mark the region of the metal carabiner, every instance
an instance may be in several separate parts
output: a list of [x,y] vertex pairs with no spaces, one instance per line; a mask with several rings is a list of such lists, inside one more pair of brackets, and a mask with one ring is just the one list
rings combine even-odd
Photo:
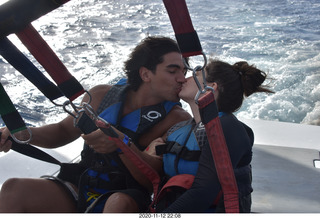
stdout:
[[[204,68],[199,68],[199,66],[197,66],[193,71],[193,77],[198,88],[198,91],[194,99],[196,104],[198,104],[198,102],[200,95],[205,93],[209,90],[212,90],[210,91],[214,92],[214,89],[206,84],[205,72]],[[203,81],[203,89],[197,77],[196,72],[200,70],[197,69],[200,69],[202,73]]]
[[[83,109],[78,113],[85,113],[95,124],[99,129],[100,127],[102,131],[106,134],[112,137],[118,137],[118,135],[113,129],[111,126],[111,124],[102,118],[93,110],[92,106],[86,103],[83,105]],[[78,118],[81,119],[81,115],[78,116],[80,117],[74,119],[74,124],[76,128],[77,126],[77,120]]]
[[[104,124],[109,125],[109,123],[98,115],[94,110],[90,104],[86,103],[84,103],[82,107],[83,108],[80,112],[79,110],[79,114],[81,113],[85,113],[94,121],[95,121],[99,120],[103,122]],[[75,117],[74,122],[75,125],[76,123],[76,119],[77,121],[78,117]],[[80,118],[80,115],[79,116]]]
[[99,115],[95,112],[91,105],[87,103],[84,103],[83,106],[82,106],[85,111],[88,112],[88,113],[93,120],[97,120],[100,119]]
[[75,118],[79,117],[79,115],[74,115],[71,111],[67,110],[66,106],[70,104],[70,105],[73,109],[76,114],[79,114],[82,110],[83,109],[83,105],[89,105],[91,103],[92,99],[92,97],[90,93],[86,90],[85,91],[88,95],[89,96],[89,100],[88,102],[84,102],[82,105],[82,106],[76,106],[73,102],[69,100],[65,101],[62,105],[58,105],[58,106],[62,106],[65,112],[66,112],[70,115]]
[[[77,107],[69,100],[65,101],[62,105],[63,108],[65,112],[66,112],[73,117],[76,118],[79,113],[79,111]],[[71,112],[73,111],[71,111],[66,108],[68,106],[66,105],[71,105],[71,106],[74,110],[76,114],[76,115]]]
[[29,139],[25,140],[20,140],[15,137],[14,134],[12,134],[10,133],[11,136],[14,141],[20,144],[25,144],[29,143],[32,139],[32,133],[29,127],[26,127],[29,134]]
[[[209,90],[211,90],[213,93],[214,91],[213,87],[207,86],[205,74],[205,68],[207,64],[207,60],[206,56],[202,51],[202,55],[204,60],[204,64],[201,66],[196,66],[195,68],[191,68],[187,62],[185,58],[183,61],[184,61],[184,64],[187,69],[192,71],[193,75],[193,79],[194,79],[196,84],[198,88],[198,91],[195,97],[195,101],[197,105],[198,104],[198,100],[200,96],[200,95],[205,93]],[[199,71],[201,71],[203,80],[203,88],[201,85],[197,77],[197,74],[195,74]]]
[[202,73],[204,87],[203,85],[204,88],[206,86],[205,73],[204,69],[200,66],[196,66],[193,70],[193,79],[194,79],[199,91],[202,93],[202,89],[203,90],[201,85],[197,77],[197,74],[195,74],[199,71],[203,72]]
[[[55,105],[60,107],[64,107],[66,102],[68,101],[66,101],[62,104],[57,103],[52,100],[50,101]],[[88,94],[89,98],[88,104],[90,104],[92,100],[92,97],[90,93],[86,90],[83,91]],[[77,107],[80,108],[82,107]]]
[[[203,68],[204,69],[207,64],[207,59],[205,53],[202,52],[201,54],[202,54],[204,60],[204,64],[200,67],[202,71]],[[195,69],[191,67],[190,66],[187,62],[185,58],[183,60],[185,67],[189,70],[193,71]]]

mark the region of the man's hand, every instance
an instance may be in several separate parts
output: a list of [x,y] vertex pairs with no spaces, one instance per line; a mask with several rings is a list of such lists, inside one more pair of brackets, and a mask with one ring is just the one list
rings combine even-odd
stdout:
[[9,138],[10,134],[9,130],[5,127],[4,127],[0,129],[1,136],[0,137],[0,152],[6,152],[4,153],[8,152],[11,149],[12,143],[8,138]]
[[105,154],[113,152],[117,149],[116,143],[114,141],[110,140],[108,136],[105,134],[99,129],[87,135],[82,134],[81,136],[89,146],[90,147],[94,150],[99,153]]

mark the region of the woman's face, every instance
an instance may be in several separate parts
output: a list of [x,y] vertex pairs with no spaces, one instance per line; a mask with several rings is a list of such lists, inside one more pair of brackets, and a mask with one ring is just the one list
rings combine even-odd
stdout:
[[[197,85],[193,77],[194,76],[189,76],[191,77],[186,78],[186,82],[183,83],[182,88],[179,94],[179,97],[183,100],[188,103],[192,102],[190,101],[194,102],[194,99],[198,91],[199,90]],[[198,80],[202,87],[203,83],[203,79],[201,71],[196,73]]]

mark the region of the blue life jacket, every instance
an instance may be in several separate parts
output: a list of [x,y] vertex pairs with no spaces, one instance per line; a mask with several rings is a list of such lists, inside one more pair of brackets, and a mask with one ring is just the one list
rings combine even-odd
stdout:
[[[116,152],[108,154],[102,154],[96,153],[89,147],[86,144],[81,154],[82,158],[80,162],[81,165],[86,167],[86,171],[81,176],[79,188],[79,197],[78,208],[80,212],[84,211],[89,205],[92,212],[101,212],[104,206],[104,195],[114,190],[121,190],[131,188],[139,189],[141,187],[133,178],[121,160]],[[118,84],[114,85],[108,92],[103,99],[97,111],[100,117],[102,118],[130,137],[135,144],[140,150],[146,149],[138,145],[138,141],[140,136],[148,131],[165,117],[175,105],[180,105],[180,102],[175,102],[165,101],[162,103],[150,106],[143,107],[132,112],[122,117],[123,105],[126,95],[128,87],[122,79]]]
[[[120,84],[114,85],[105,97],[101,105],[105,108],[103,111],[99,108],[98,113],[100,113],[100,117],[107,121],[121,131],[130,137],[134,143],[138,146],[140,150],[146,149],[138,145],[138,140],[140,136],[151,128],[165,117],[175,105],[182,105],[178,102],[165,101],[155,105],[150,106],[146,106],[136,110],[122,117],[123,102],[125,98],[127,87],[121,80]],[[101,114],[99,111],[102,111]]]
[[[180,123],[173,127],[173,129],[169,130],[167,138],[166,145],[162,145],[157,147],[157,154],[163,154],[163,160],[164,170],[165,174],[171,177],[180,174],[187,174],[196,175],[197,171],[201,152],[201,148],[207,143],[207,139],[204,125],[202,123],[196,124],[194,120],[188,120]],[[219,114],[220,118],[225,113],[220,112]]]
[[[201,153],[203,147],[208,144],[207,134],[206,136],[205,128],[202,123],[196,124],[194,120],[190,120],[181,122],[172,127],[168,132],[166,144],[156,146],[156,153],[163,156],[163,166],[166,176],[160,187],[158,194],[156,194],[152,204],[153,211],[161,212],[168,207],[186,191],[191,188],[194,178],[198,171],[199,161]],[[234,173],[236,178],[239,190],[240,210],[242,212],[250,212],[251,202],[251,195],[252,190],[251,183],[251,164],[245,164],[239,166],[234,169]],[[212,206],[205,212],[224,212],[224,204],[221,190],[217,197],[212,197]],[[253,133],[251,129],[242,123],[245,130],[253,144]],[[227,122],[233,117],[228,115],[224,117],[225,113],[219,112],[219,116]],[[235,129],[231,127],[231,130],[226,130],[228,134]],[[235,145],[234,141],[229,144]]]

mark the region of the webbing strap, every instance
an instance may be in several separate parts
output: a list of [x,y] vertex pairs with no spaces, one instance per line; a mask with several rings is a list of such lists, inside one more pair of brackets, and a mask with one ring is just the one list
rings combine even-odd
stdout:
[[23,120],[18,112],[4,89],[3,85],[0,82],[0,114],[4,122],[12,134],[16,133],[23,130],[27,129],[25,124]]
[[95,122],[85,113],[83,114],[82,114],[78,121],[76,125],[80,130],[86,134],[90,133],[98,128],[106,134],[110,140],[114,141],[117,145],[122,151],[128,159],[130,159],[139,170],[152,182],[153,186],[154,194],[156,194],[158,190],[158,188],[160,181],[160,177],[156,171],[146,162],[129,147],[124,142],[119,139],[117,133],[115,133],[111,126],[106,124],[104,121],[100,120],[96,120]]
[[0,38],[7,36],[12,33],[14,33],[21,30],[28,24],[42,16],[57,8],[70,0],[11,0],[6,2],[0,6]]
[[46,97],[52,101],[62,96],[62,92],[52,82],[46,78],[43,74],[30,60],[21,53],[18,49],[8,38],[4,37],[5,38],[0,39],[0,53],[8,62],[10,64],[23,75],[41,91]]
[[56,83],[64,95],[72,101],[85,92],[81,84],[71,75],[67,69],[45,41],[40,35],[33,27],[30,23],[23,31],[15,33],[24,45],[26,46],[31,53],[37,60],[45,69]]
[[228,149],[225,140],[219,117],[218,116],[218,111],[214,97],[213,92],[207,92],[203,97],[199,98],[198,104],[202,122],[204,124],[207,136],[210,146],[217,173],[222,189],[224,197],[224,201],[226,213],[239,213],[239,204],[238,189],[235,176]]
[[[218,175],[224,194],[225,208],[226,212],[239,212],[238,190],[228,150],[225,141],[218,114],[216,103],[215,104],[213,93],[206,95],[199,100],[199,110],[201,115],[202,121],[205,125],[205,127]],[[163,0],[171,21],[176,37],[178,44],[183,55],[183,57],[186,57],[203,54],[200,42],[196,32],[193,27],[192,23],[185,0]],[[207,110],[208,105],[210,109]]]
[[149,209],[151,211],[150,212],[154,213],[157,212],[157,207],[162,198],[166,196],[172,187],[174,192],[174,188],[184,189],[187,190],[191,188],[194,180],[195,176],[190,174],[179,174],[172,177],[162,186],[161,190],[156,193],[154,193],[154,197]]
[[112,139],[114,139],[114,140],[119,148],[120,148],[127,158],[131,160],[140,171],[148,178],[150,182],[152,182],[153,188],[153,192],[155,195],[158,190],[158,188],[160,181],[160,177],[156,171],[146,162],[139,156],[127,145],[118,138],[113,138],[109,137]]
[[[61,165],[61,162],[56,159],[50,155],[43,151],[29,144],[21,144],[16,142],[11,138],[13,137],[9,137],[8,140],[10,140],[12,143],[11,149],[24,155],[37,159],[54,164]],[[2,133],[0,131],[0,138]]]
[[181,52],[182,52],[183,57],[193,56],[202,54],[202,48],[197,33],[194,29],[185,0],[163,0],[165,6],[168,14],[175,33],[176,38]]
[[153,190],[154,194],[157,194],[160,181],[160,177],[157,172],[156,170],[155,170],[145,161],[138,155],[127,145],[114,134],[110,133],[110,129],[113,129],[111,128],[106,126],[105,123],[100,120],[97,120],[96,123],[97,127],[98,127],[108,136],[110,140],[114,141],[117,145],[120,148],[127,158],[131,160],[134,164],[148,179],[153,185]]

